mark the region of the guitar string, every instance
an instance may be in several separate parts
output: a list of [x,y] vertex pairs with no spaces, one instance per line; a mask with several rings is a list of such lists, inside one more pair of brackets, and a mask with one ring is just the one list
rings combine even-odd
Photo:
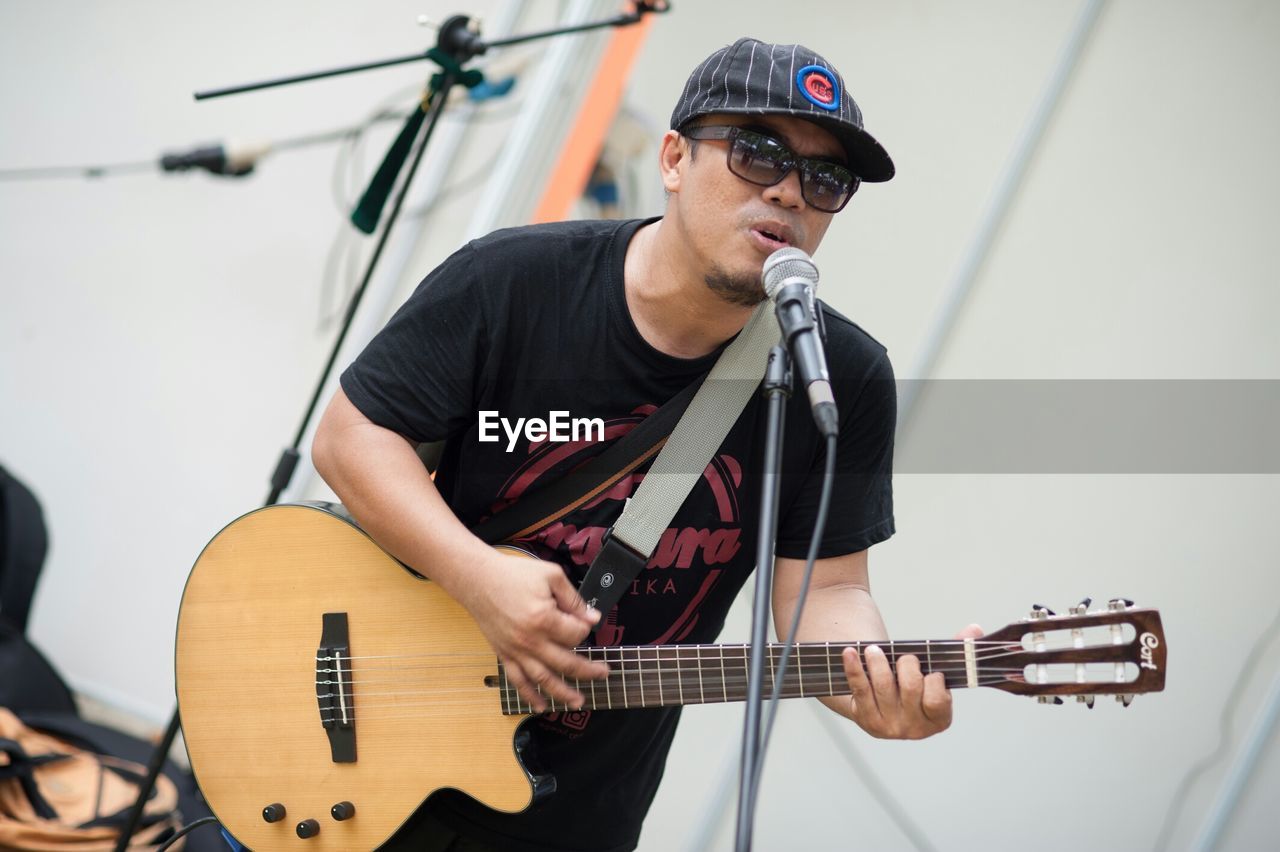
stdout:
[[[472,710],[481,702],[476,700],[458,701],[431,700],[423,702],[393,702],[368,706],[357,703],[352,714],[354,722],[358,727],[360,721],[421,720],[423,714],[394,715],[394,711],[422,708],[444,713],[456,707]],[[598,698],[592,707],[588,701],[581,710],[601,711],[612,709],[641,709],[680,705],[734,703],[742,700],[742,695],[734,694],[727,700],[719,695],[710,696],[705,700],[689,700],[660,703],[656,701],[634,702],[615,702],[620,706],[606,707]],[[523,698],[511,694],[496,694],[491,698],[504,715],[537,714]],[[547,698],[548,710],[542,712],[582,712],[561,701]],[[979,678],[978,686],[991,686],[1007,682],[1007,678]],[[341,717],[320,715],[321,723],[341,723]],[[798,692],[783,692],[782,698],[820,697],[815,695],[802,695]],[[850,692],[836,692],[823,697],[846,697]],[[966,683],[959,681],[950,688],[964,688]]]
[[[741,668],[747,666],[748,660],[735,659],[722,661],[720,666],[694,666],[672,665],[611,669],[609,677],[620,675],[653,677],[695,675],[699,673],[714,673],[717,668],[724,670]],[[341,672],[355,676],[339,681],[331,678],[317,677],[313,682],[314,686],[340,683],[357,684],[400,682],[413,679],[414,675],[391,669],[369,672],[356,666]],[[493,665],[472,665],[440,667],[412,670],[429,675],[439,674],[443,677],[455,676],[459,672],[473,671],[480,676],[502,676],[502,669]],[[801,666],[787,668],[789,673],[802,672],[807,676],[843,673],[843,669],[831,662],[805,660]],[[921,668],[923,674],[945,671],[964,673],[968,667],[965,660],[935,660]],[[1041,663],[1028,663],[1018,666],[998,667],[990,665],[980,666],[985,670],[1024,669]],[[1115,665],[1110,661],[1078,664],[1098,667]],[[318,670],[317,675],[339,673],[335,670]],[[1073,666],[1077,664],[1067,662],[1050,665],[1061,666]],[[577,678],[581,680],[601,680],[597,678]],[[566,673],[558,672],[559,677],[566,678]],[[734,666],[725,666],[725,662],[733,662]]]
[[[357,700],[352,714],[357,722],[364,716],[379,710],[392,710],[423,707],[428,708],[471,707],[490,699],[496,703],[505,703],[508,699],[513,707],[527,708],[529,703],[509,689],[506,696],[499,690],[482,702],[478,698],[478,690],[472,690],[473,700],[412,701],[369,703],[362,704]],[[624,703],[620,700],[614,703],[619,705],[611,709],[629,709],[686,704],[717,703],[735,702],[743,700],[741,692],[747,681],[740,679],[735,683],[728,684],[734,691],[727,700],[719,690],[705,700],[701,697],[687,696],[681,701],[646,700],[643,704],[638,701]],[[846,696],[851,692],[841,690],[834,693],[800,695],[798,691],[783,692],[784,698]],[[571,708],[562,700],[545,697],[549,707],[554,706],[554,712],[573,712]],[[983,686],[1007,682],[1007,678],[988,676],[978,680],[978,685]],[[584,702],[583,709],[609,710],[598,697],[593,707],[591,701]],[[966,686],[965,682],[957,680],[954,689]],[[340,714],[334,714],[332,720],[340,720]]]
[[[747,650],[726,654],[692,654],[682,653],[647,656],[632,654],[622,649],[615,658],[610,652],[602,654],[574,652],[589,661],[639,665],[695,662],[738,661],[747,659]],[[1104,646],[1034,651],[1005,644],[998,647],[974,650],[974,658],[980,661],[1001,659],[1010,656],[1044,654],[1064,651],[1105,650],[1121,646]],[[914,656],[925,662],[964,662],[968,656],[963,649],[941,651],[922,654],[911,649],[895,648],[884,655],[894,663],[906,656]],[[455,663],[444,665],[425,663],[421,666],[387,665],[371,664],[365,661],[373,659],[389,659],[385,657],[360,657],[340,656],[341,661],[348,663],[361,662],[360,669],[371,671],[402,671],[418,669],[432,670],[465,667],[475,664]],[[840,659],[844,646],[829,650],[823,645],[818,645],[803,661],[807,664],[817,664]],[[453,659],[468,659],[483,660],[486,665],[497,658],[492,653],[476,654],[448,655]],[[771,646],[766,662],[772,666],[781,657],[781,646]],[[317,662],[331,662],[334,656],[317,657]],[[649,646],[654,647],[686,647],[682,646]],[[1111,663],[1117,661],[1107,660],[1099,663]],[[335,671],[332,669],[319,669],[318,671]],[[1061,664],[1071,664],[1075,661],[1066,661]],[[412,659],[406,655],[403,659]]]
[[[414,696],[421,695],[442,696],[463,694],[474,695],[485,689],[493,689],[501,692],[516,693],[515,685],[508,681],[504,684],[492,686],[477,684],[470,686],[444,687],[422,690],[407,690],[388,692],[361,692],[345,696],[357,705],[374,706],[399,703],[382,701],[369,701],[370,696]],[[720,695],[730,689],[738,690],[749,681],[744,673],[726,673],[726,677],[714,679],[708,691]],[[990,670],[979,676],[978,681],[1002,682],[1009,679],[1006,675],[1021,673],[1022,668],[1001,670]],[[596,681],[597,689],[607,690],[612,698],[614,692],[621,692],[624,678],[618,677],[603,681]],[[809,695],[834,694],[827,689],[818,688],[817,680],[805,685]],[[783,688],[799,690],[802,685],[797,681],[788,680]],[[638,689],[639,681],[636,677],[625,678],[627,686]],[[663,690],[658,695],[664,695],[670,691],[673,695],[684,693],[673,685],[671,690]],[[951,671],[942,673],[956,675],[955,681],[964,680],[963,672]],[[590,693],[590,684],[584,689],[579,681],[577,689],[585,695]],[[336,699],[338,695],[335,691],[316,698]],[[1115,681],[1099,681],[1097,685],[1116,685]],[[657,679],[647,678],[647,683],[657,686]],[[700,688],[696,691],[701,695],[706,693],[708,689]],[[693,692],[692,684],[683,691]]]
[[[676,667],[660,665],[656,668],[645,669],[644,663],[659,663],[668,662],[659,657],[646,661],[642,656],[632,660],[625,659],[626,650],[620,649],[618,662],[621,668],[610,675],[604,683],[606,689],[612,690],[614,677],[623,682],[623,690],[625,694],[626,682],[634,682],[643,696],[643,689],[646,682],[657,688],[661,694],[665,683],[664,678],[669,679],[672,674],[676,675],[678,682],[675,688],[680,689],[680,683],[686,671],[705,675],[709,667],[700,666],[689,668],[678,663],[694,661],[681,659],[683,655],[676,653]],[[795,681],[788,680],[787,684],[803,691],[805,675],[812,680],[815,675],[820,678],[825,675],[829,680],[833,669],[832,660],[833,655],[823,645],[825,651],[823,660],[804,659],[800,663],[798,669],[793,669],[792,674],[796,675]],[[742,663],[745,671],[747,658],[734,655],[726,657],[722,652],[719,657],[721,672],[721,685],[722,691],[727,683],[735,683],[740,679],[745,680],[746,675],[737,675],[737,666],[726,670],[725,662]],[[964,674],[968,666],[952,667],[957,663],[964,663],[960,659],[933,659],[929,673],[938,672],[946,674]],[[403,678],[382,679],[363,677],[357,677],[340,683],[336,681],[325,680],[315,681],[314,686],[336,686],[344,684],[353,686],[362,683],[373,683],[402,682]],[[449,690],[436,689],[426,692],[412,692],[360,693],[366,698],[371,695],[426,694],[442,695]],[[985,672],[1025,672],[1028,665],[1041,665],[1033,663],[1017,667],[995,668],[989,665],[982,667]],[[498,671],[497,675],[504,678],[504,686],[494,687],[510,691],[513,689],[510,681]],[[1110,679],[1100,680],[1085,681],[1085,683],[1110,684],[1114,685],[1116,681]],[[716,658],[699,655],[698,663],[717,662]],[[487,663],[477,674],[487,673],[493,674],[495,670],[489,668]],[[1114,662],[1086,663],[1083,665],[1110,666]],[[637,667],[630,672],[626,671],[625,666],[628,661]],[[895,656],[900,657],[908,653],[905,649],[896,650]],[[337,693],[329,692],[322,697],[333,698],[338,697]],[[996,655],[984,654],[983,659],[1008,655]],[[577,687],[581,691],[581,679],[576,679]],[[1055,683],[1073,683],[1079,681],[1055,681]],[[462,691],[470,691],[475,688],[462,687]],[[812,689],[814,693],[822,692],[820,688]],[[700,683],[700,691],[705,689],[705,684]],[[770,667],[776,661],[770,659]],[[593,681],[588,680],[588,689]],[[710,671],[714,676],[714,667]],[[387,673],[384,668],[380,673]],[[1065,663],[1061,665],[1072,665]]]
[[[360,690],[355,697],[366,698],[370,696],[434,694],[447,694],[453,692],[472,692],[478,689],[515,689],[514,684],[508,679],[506,685],[486,685],[479,683],[471,685],[430,687],[424,690],[398,690],[385,692]],[[806,688],[817,694],[821,692],[821,681],[828,681],[824,672],[810,672],[805,683],[789,677],[784,680],[784,687]],[[661,679],[664,689],[672,678],[650,673],[637,676],[629,672],[625,679],[629,685],[634,684],[638,687],[641,681],[656,688]],[[611,676],[607,679],[584,682],[580,679],[572,679],[578,692],[589,691],[593,682],[599,688],[611,688],[623,680],[624,676]],[[1024,672],[1023,667],[989,668],[983,671],[990,674]],[[747,681],[746,674],[727,674],[727,678],[715,678],[716,685],[722,682],[734,683],[738,680]],[[937,670],[931,673],[951,674],[962,677],[966,674],[963,669]],[[338,698],[338,692],[329,692],[317,698]],[[337,682],[319,682],[319,686],[337,686]],[[679,691],[679,685],[671,685],[674,690]],[[695,684],[691,683],[687,689],[692,690]],[[405,684],[411,687],[418,684]]]
[[[622,651],[615,660],[606,653],[601,661],[594,655],[586,655],[585,659],[619,664],[624,670],[628,663],[641,668],[656,664],[668,671],[696,671],[704,669],[706,663],[746,662],[746,655],[698,655],[687,660],[685,655],[677,654],[674,659],[658,656],[647,658],[640,656],[629,658]],[[945,651],[930,655],[921,660],[919,654],[905,649],[895,649],[886,655],[890,662],[898,663],[906,656],[916,656],[917,660],[936,667],[940,663],[965,663],[968,656],[960,651]],[[991,653],[997,649],[975,650],[974,657],[976,662],[987,662],[1018,656],[1056,653],[1052,651],[1028,651],[1022,648],[1010,649],[1006,646],[1006,651]],[[430,664],[418,667],[391,666],[377,667],[366,663],[354,668],[371,673],[396,673],[416,669],[432,671],[451,668],[468,668],[467,663],[444,666]],[[1066,660],[1062,661],[1030,661],[1024,665],[1112,665],[1117,662],[1134,662],[1129,660],[1110,660],[1084,661]],[[840,655],[825,650],[816,661],[812,654],[802,662],[810,666],[834,666]],[[493,655],[463,655],[484,660],[486,669],[491,661],[496,661]],[[1102,646],[1094,649],[1060,649],[1060,651],[1103,650],[1121,646]],[[770,654],[765,661],[771,667],[776,663],[779,655]],[[342,656],[342,660],[349,663],[368,658]],[[316,669],[318,673],[334,673],[335,669]],[[330,662],[334,657],[321,657],[318,662]],[[683,663],[697,663],[693,668],[684,667]],[[661,665],[676,663],[675,669]]]
[[[333,668],[315,668],[316,675],[347,673],[354,672],[367,675],[393,675],[416,672],[442,672],[480,668],[486,670],[493,668],[497,662],[494,657],[486,657],[484,662],[407,666],[372,666],[364,664],[341,669]],[[732,657],[689,659],[641,659],[591,660],[595,662],[618,663],[621,671],[627,664],[650,672],[662,671],[675,672],[694,672],[715,667],[715,663],[747,663],[748,657]],[[842,664],[840,655],[829,655],[821,659],[807,658],[796,663],[811,671],[841,668]],[[967,658],[963,656],[945,656],[935,655],[930,659],[918,660],[927,666],[931,664],[935,667],[945,664],[965,664]],[[777,662],[777,655],[766,659],[766,664],[772,668]],[[982,656],[975,658],[981,661],[998,659],[994,656]],[[903,655],[899,654],[892,662],[900,662]]]
[[[689,672],[691,679],[694,675],[714,673],[716,665],[685,666],[680,664],[691,660],[662,661],[658,660],[617,660],[623,665],[612,671],[609,677],[616,675],[654,679],[675,675],[679,679]],[[314,686],[332,686],[342,684],[398,683],[406,681],[404,669],[383,669],[369,672],[363,666],[344,670],[356,676],[341,682],[326,678],[319,678],[313,681]],[[1069,666],[1083,665],[1091,668],[1096,674],[1101,667],[1111,667],[1118,661],[1072,662],[1051,663],[1029,662],[1015,667],[994,667],[988,663],[1013,654],[982,657],[982,670],[999,671],[1017,671],[1040,665]],[[823,660],[806,659],[790,672],[811,676],[821,676],[840,671],[831,658]],[[946,672],[965,673],[968,667],[965,659],[924,660],[923,673]],[[444,670],[475,669],[480,677],[491,676],[504,676],[499,667],[492,667],[487,663],[482,666],[438,666],[424,669],[426,674],[439,674]],[[721,670],[737,669],[738,665],[726,666],[726,663],[741,664],[744,668],[749,661],[745,658],[731,657],[717,660],[702,658],[698,663],[718,662]],[[645,663],[676,662],[675,666],[669,665],[645,666]],[[316,674],[337,673],[337,669],[320,669]],[[624,665],[628,662],[636,667],[628,672]],[[776,661],[771,659],[768,664],[771,670]],[[391,677],[369,677],[374,674]],[[578,678],[590,683],[593,679]]]
[[[370,669],[360,666],[344,669],[316,669],[316,685],[338,683],[334,679],[321,676],[327,674],[350,674],[355,676],[341,681],[347,683],[375,683],[396,682],[413,677],[415,673],[451,675],[459,671],[475,671],[485,675],[499,675],[502,667],[487,661],[484,665],[478,664],[423,667]],[[654,676],[696,674],[700,672],[714,672],[717,667],[723,670],[748,665],[749,659],[733,657],[716,660],[635,661],[613,661],[633,664],[629,671],[625,665],[610,669],[610,676],[618,674]],[[805,659],[795,667],[789,667],[789,672],[802,671],[807,674],[824,674],[828,672],[843,672],[840,659],[822,660]],[[935,659],[923,662],[922,672],[928,673],[950,669],[963,672],[968,668],[965,658]],[[1112,660],[1080,665],[1111,666]],[[1047,665],[1042,663],[1027,663],[1013,668],[1024,668],[1029,665]],[[777,660],[769,660],[767,664],[771,670]],[[1070,662],[1051,665],[1076,665]],[[997,658],[987,658],[982,661],[987,662]],[[683,665],[696,662],[700,665]],[[557,672],[562,678],[566,673]]]
[[[404,706],[417,706],[393,699],[397,696],[411,697],[430,696],[432,700],[427,706],[436,705],[443,708],[453,704],[474,704],[474,698],[482,687],[379,693],[361,693],[350,697],[358,712]],[[747,683],[745,676],[737,676],[714,682],[709,691],[701,688],[697,692],[702,701],[693,701],[690,696],[676,687],[658,692],[656,701],[648,700],[651,696],[637,695],[642,701],[634,702],[635,706],[662,706],[666,703],[718,703],[728,700],[727,693],[732,688],[735,700],[740,700],[739,692]],[[983,686],[1009,682],[1037,686],[1081,686],[1096,694],[1109,694],[1134,691],[1135,682],[1117,682],[1113,680],[1063,681],[1041,684],[1026,680],[1021,670],[1013,669],[1003,674],[991,672],[977,677],[977,685]],[[611,681],[596,686],[605,691],[604,700],[599,695],[590,698],[596,705],[595,709],[607,709],[606,704],[616,703],[626,708],[633,705],[626,687]],[[784,689],[784,697],[815,697],[823,695],[850,694],[841,690],[834,693],[810,682],[803,691],[798,682],[788,681]],[[499,691],[495,696],[505,703],[527,704],[510,682],[502,686],[488,687]],[[966,679],[958,676],[950,679],[949,688],[968,686]],[[567,702],[544,695],[549,703],[569,709]],[[681,701],[664,702],[665,694],[669,691],[673,697],[679,694]],[[471,695],[470,699],[455,701],[448,696]],[[584,698],[594,695],[590,689],[582,690]],[[632,680],[632,691],[637,691],[638,682]],[[331,693],[324,697],[331,699],[338,696]],[[651,680],[651,688],[659,684]]]
[[[659,650],[663,653],[696,653],[702,651],[728,648],[734,651],[750,650],[748,645],[734,645],[707,644],[703,645],[585,646],[574,647],[574,652],[634,653],[638,650],[645,651]],[[416,654],[386,655],[343,656],[344,660],[418,659],[444,657],[493,657],[492,652],[440,652]],[[920,642],[891,642],[896,646],[920,646],[923,653],[926,648],[933,648],[935,653],[964,653],[964,642],[948,640],[930,644]],[[876,645],[883,649],[892,643],[888,640],[882,642],[853,642],[803,643],[799,646],[805,651],[830,648],[834,650],[849,647],[861,648]],[[1009,641],[985,640],[979,639],[974,642],[975,646],[1002,647],[1014,647]],[[770,643],[768,647],[780,654],[785,643]],[[1092,647],[1113,647],[1108,644],[1100,644]],[[898,651],[898,653],[917,653],[914,651]]]

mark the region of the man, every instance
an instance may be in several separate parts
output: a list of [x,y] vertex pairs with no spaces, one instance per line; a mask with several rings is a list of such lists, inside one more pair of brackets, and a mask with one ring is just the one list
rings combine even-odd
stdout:
[[[366,530],[390,553],[439,584],[472,614],[522,696],[538,711],[556,703],[579,708],[585,697],[565,679],[584,684],[607,675],[607,666],[573,653],[603,617],[591,641],[603,645],[711,643],[753,565],[764,407],[757,397],[747,406],[640,575],[612,613],[590,611],[574,589],[643,472],[522,541],[545,562],[500,555],[467,528],[593,456],[708,369],[762,299],[761,264],[785,244],[812,253],[860,181],[887,181],[894,173],[888,153],[862,128],[861,114],[830,63],[806,48],[744,39],[709,56],[691,75],[660,145],[659,169],[668,198],[663,217],[652,221],[567,223],[501,231],[464,247],[434,271],[348,371],[319,428],[314,447],[315,466]],[[438,793],[392,844],[442,849],[633,850],[674,734],[679,707],[551,714],[529,723],[542,765],[557,777],[557,792],[520,815],[498,814],[455,792]],[[891,471],[895,400],[892,371],[883,347],[852,322],[827,310],[828,357],[842,422],[832,511],[797,638],[802,641],[881,640],[888,635],[868,588],[867,548],[893,534]],[[883,653],[870,647],[863,661],[849,648],[843,659],[852,695],[821,700],[877,737],[918,738],[944,730],[951,720],[950,697],[939,673],[925,677],[910,657],[892,672]],[[825,451],[800,393],[789,402],[774,588],[774,618],[782,631],[791,621],[820,490]],[[605,422],[605,441],[490,440],[480,412],[493,412],[510,423],[556,411]],[[444,439],[448,443],[434,484],[415,456],[415,444]]]

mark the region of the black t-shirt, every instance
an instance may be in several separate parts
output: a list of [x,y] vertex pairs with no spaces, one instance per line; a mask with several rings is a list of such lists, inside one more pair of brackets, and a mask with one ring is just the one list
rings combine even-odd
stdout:
[[[719,351],[698,359],[678,359],[655,349],[636,330],[626,304],[622,275],[627,244],[644,221],[561,222],[500,231],[465,246],[435,269],[341,378],[344,392],[367,418],[416,442],[447,440],[435,484],[461,521],[471,526],[597,454],[715,364]],[[501,814],[451,790],[433,796],[428,806],[445,822],[498,848],[516,850],[632,850],[661,776],[681,708],[549,713],[527,722],[541,767],[557,776],[557,792],[522,814]],[[592,638],[598,646],[713,642],[735,597],[754,567],[765,407],[758,395],[751,401],[664,534],[648,565]],[[828,361],[841,422],[831,514],[818,556],[833,557],[865,549],[893,534],[891,471],[896,402],[892,370],[884,348],[855,324],[824,306]],[[804,559],[819,499],[825,451],[801,392],[788,402],[776,555]],[[543,558],[561,563],[575,584],[580,582],[602,539],[645,474],[643,467],[601,496],[519,543]],[[513,439],[499,418],[513,427],[519,417],[555,421],[558,411],[563,441]],[[573,441],[572,421],[602,420],[605,440],[583,427]]]

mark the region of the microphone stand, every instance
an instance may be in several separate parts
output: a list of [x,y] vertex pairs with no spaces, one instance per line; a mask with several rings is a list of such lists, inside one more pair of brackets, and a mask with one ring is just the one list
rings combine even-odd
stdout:
[[[412,160],[359,285],[352,296],[342,324],[293,443],[283,451],[270,480],[271,488],[264,505],[274,505],[290,482],[300,456],[299,447],[318,406],[320,398],[399,213],[432,134],[453,87],[460,83],[470,88],[484,82],[481,72],[463,67],[468,62],[494,48],[602,28],[627,26],[638,22],[648,13],[664,13],[670,9],[669,0],[635,0],[633,11],[600,21],[565,28],[549,29],[487,42],[481,39],[478,25],[465,15],[451,16],[439,28],[436,46],[420,54],[215,90],[195,93],[197,101],[427,59],[436,63],[442,70],[433,75],[420,108],[412,113],[352,215],[353,223],[367,234],[375,229],[384,203],[399,175],[401,167],[412,150]],[[176,706],[163,735],[153,751],[146,776],[115,847],[115,852],[126,851],[181,725],[179,711]]]
[[773,573],[780,482],[781,454],[785,424],[785,403],[792,393],[791,363],[786,347],[780,343],[770,350],[762,391],[767,400],[767,422],[757,544],[756,581],[753,609],[748,687],[742,745],[742,753],[735,847],[736,852],[747,852],[751,849],[754,818],[752,804],[755,798],[752,788],[761,758],[761,721],[765,658]]

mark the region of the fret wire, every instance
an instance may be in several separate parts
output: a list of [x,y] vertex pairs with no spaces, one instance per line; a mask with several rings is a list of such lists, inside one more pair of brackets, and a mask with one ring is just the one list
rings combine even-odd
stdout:
[[699,683],[699,690],[702,703],[706,703],[704,682],[703,679],[703,668],[701,665],[701,651],[700,647],[695,648],[698,663],[697,667]]
[[655,660],[658,678],[659,702],[659,706],[665,706],[663,690],[663,682],[660,651],[659,648],[655,647]]
[[724,701],[728,702],[727,685],[727,673],[725,669],[725,659],[723,653],[720,656],[720,664],[722,689],[724,697]]
[[828,682],[828,686],[831,691],[827,694],[834,695],[835,693],[833,679],[832,667],[830,660],[830,641],[825,644],[825,651],[828,662],[827,668]]
[[677,683],[679,695],[679,700],[681,704],[685,704],[685,698],[683,693],[682,672],[681,647],[676,645],[676,663]]
[[627,656],[625,651],[618,649],[618,661],[622,666],[622,705],[623,709],[631,706],[627,699]]
[[[606,682],[607,709],[612,709],[612,683],[613,671],[611,666],[611,668],[609,677]],[[608,652],[606,648],[605,654],[606,662],[608,661]]]
[[646,702],[644,695],[644,677],[643,662],[641,652],[641,648],[637,647],[636,651],[637,657],[637,670],[640,693],[640,706],[645,708]]

